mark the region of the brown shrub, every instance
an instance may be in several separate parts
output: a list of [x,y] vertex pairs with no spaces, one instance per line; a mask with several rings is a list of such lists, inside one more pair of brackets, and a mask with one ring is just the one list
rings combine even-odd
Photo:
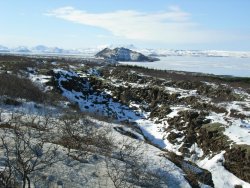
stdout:
[[28,79],[24,78],[21,78],[17,76],[3,73],[4,74],[0,74],[0,95],[6,95],[10,97],[17,98],[22,98],[38,102],[43,102],[44,100],[45,94],[36,86]]

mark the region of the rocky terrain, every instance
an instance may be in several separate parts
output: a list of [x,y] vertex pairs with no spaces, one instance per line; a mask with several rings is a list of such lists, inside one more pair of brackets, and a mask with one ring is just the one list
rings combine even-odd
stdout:
[[[223,77],[194,73],[153,70],[133,66],[115,65],[95,60],[91,62],[79,59],[31,57],[1,55],[0,60],[0,102],[1,156],[0,160],[2,184],[6,183],[7,177],[11,177],[9,182],[19,184],[24,179],[39,187],[138,187],[250,187],[250,78]],[[33,170],[26,173],[18,173],[17,166],[7,163],[17,158],[13,164],[30,157],[22,157],[10,156],[9,148],[13,145],[27,144],[26,136],[31,144],[40,146],[44,154],[35,154],[30,162],[35,166]],[[47,165],[42,158],[48,155],[51,159],[51,165]],[[104,57],[118,58],[107,48],[104,52],[112,55]],[[25,149],[34,155],[34,149]],[[118,57],[127,61],[127,56]],[[16,173],[9,174],[11,168]],[[137,54],[136,58],[144,58]],[[14,138],[12,142],[9,138]]]
[[128,49],[121,47],[122,48],[118,48],[112,49],[106,48],[99,52],[95,55],[98,58],[102,58],[115,61],[135,61],[142,62],[146,61],[150,62],[160,60],[154,57],[146,56],[138,52]]

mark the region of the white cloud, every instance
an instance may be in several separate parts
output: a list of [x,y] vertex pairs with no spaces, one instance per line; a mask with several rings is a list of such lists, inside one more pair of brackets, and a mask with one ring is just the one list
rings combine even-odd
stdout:
[[85,11],[78,10],[72,7],[64,7],[53,10],[47,13],[46,15],[52,16],[69,21],[76,23],[102,28],[107,30],[111,32],[114,36],[121,37],[128,39],[144,41],[158,42],[165,43],[197,43],[210,42],[212,38],[214,40],[219,40],[220,36],[218,38],[214,31],[205,30],[198,24],[192,22],[190,14],[181,10],[178,6],[172,6],[166,11],[152,13],[148,13],[131,10],[122,10],[113,12],[103,13],[89,13]]

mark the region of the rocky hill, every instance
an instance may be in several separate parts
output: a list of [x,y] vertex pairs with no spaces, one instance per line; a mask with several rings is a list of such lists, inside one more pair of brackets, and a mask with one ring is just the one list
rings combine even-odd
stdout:
[[150,62],[159,60],[159,59],[152,57],[146,56],[140,53],[133,51],[129,49],[123,48],[118,48],[112,49],[106,48],[96,54],[95,56],[98,58],[102,58],[110,60],[119,61],[134,61],[143,62],[147,61]]
[[[250,186],[250,138],[250,103],[249,78],[220,77],[208,75],[183,72],[152,70],[138,67],[107,64],[74,59],[53,57],[47,58],[40,57],[9,56],[0,56],[0,145],[1,185],[30,183],[35,187],[163,187],[239,187],[246,188]],[[23,155],[15,155],[17,151]],[[34,167],[30,172],[30,164]]]

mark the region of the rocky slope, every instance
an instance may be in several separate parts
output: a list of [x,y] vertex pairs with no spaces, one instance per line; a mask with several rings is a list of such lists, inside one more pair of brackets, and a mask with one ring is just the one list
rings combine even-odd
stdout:
[[[70,106],[74,109],[78,109],[82,112],[91,114],[115,123],[111,125],[113,137],[119,140],[122,136],[147,145],[152,149],[142,155],[153,160],[150,164],[157,165],[157,160],[169,164],[169,160],[175,164],[174,168],[179,168],[177,175],[173,175],[170,169],[167,183],[168,187],[202,187],[206,185],[212,187],[249,187],[250,155],[249,151],[250,147],[249,131],[250,127],[250,106],[249,79],[238,79],[209,76],[201,74],[192,74],[181,72],[151,70],[137,67],[121,66],[115,66],[108,64],[99,65],[92,62],[84,62],[80,60],[64,61],[55,58],[43,61],[39,58],[25,58],[16,65],[10,64],[5,57],[1,64],[1,72],[7,74],[15,74],[22,75],[29,79],[43,90],[45,94],[56,95],[61,106],[63,100],[67,100],[71,103],[63,106]],[[12,105],[19,104],[9,100],[4,100],[7,104]],[[165,169],[159,164],[150,169]],[[159,152],[156,156],[151,154],[153,150]],[[57,101],[52,98],[53,104]],[[60,144],[66,146],[61,140]],[[98,123],[101,128],[103,123]],[[97,155],[102,159],[102,154]],[[10,57],[12,64],[14,59]],[[183,177],[178,173],[184,173]],[[138,187],[143,187],[141,183]]]

